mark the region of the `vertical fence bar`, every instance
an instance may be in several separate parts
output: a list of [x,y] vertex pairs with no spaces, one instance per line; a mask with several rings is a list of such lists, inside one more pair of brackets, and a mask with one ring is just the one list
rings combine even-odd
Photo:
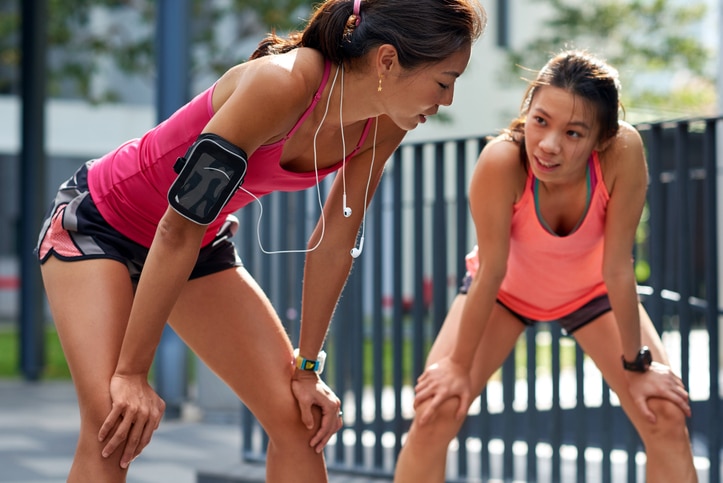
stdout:
[[448,274],[447,261],[448,250],[447,237],[449,230],[447,219],[447,202],[445,194],[445,143],[440,142],[435,144],[434,171],[434,193],[432,226],[433,230],[432,237],[432,273],[433,291],[432,318],[431,325],[434,329],[431,337],[435,336],[445,317],[448,305],[447,294],[447,278]]
[[[612,425],[605,424],[602,426],[601,437],[602,467],[602,482],[612,482],[612,435],[613,429]],[[604,421],[611,421],[612,410],[610,400],[610,390],[603,378],[602,385],[601,419]]]
[[537,481],[537,444],[540,438],[538,421],[539,419],[539,411],[536,404],[537,380],[536,374],[537,368],[536,360],[537,356],[536,336],[540,326],[534,326],[526,329],[525,333],[526,341],[526,360],[527,384],[528,388],[527,399],[527,425],[526,436],[527,443],[526,466],[526,477],[528,481]]
[[[402,366],[404,354],[402,349],[403,343],[402,325],[403,315],[402,305],[403,289],[402,270],[393,270],[393,325],[392,338],[393,370],[393,382],[395,406],[394,413],[394,426],[395,434],[394,451],[395,459],[401,449],[401,438],[404,429],[401,408],[403,379]],[[392,208],[393,228],[393,260],[394,266],[399,266],[403,261],[403,226],[404,220],[403,211],[402,182],[404,175],[402,157],[403,149],[397,149],[393,156],[394,175],[393,180],[393,204]]]
[[426,203],[424,189],[424,173],[426,164],[424,157],[424,144],[414,145],[412,166],[413,172],[413,212],[414,226],[413,251],[414,255],[413,262],[413,294],[411,310],[413,323],[411,327],[412,349],[413,358],[411,374],[415,377],[422,372],[425,360],[423,331],[425,314],[424,299],[425,269],[424,271],[425,247],[425,207]]
[[515,416],[514,403],[516,379],[516,351],[514,347],[512,351],[503,364],[502,372],[503,384],[503,414],[504,422],[502,431],[503,449],[503,479],[513,479],[514,475],[514,456],[513,447],[515,439],[515,422],[517,419]]
[[690,349],[689,342],[691,323],[690,294],[691,274],[690,262],[691,246],[690,233],[691,227],[690,216],[689,181],[690,177],[687,159],[689,146],[688,123],[684,122],[678,122],[675,129],[675,178],[676,182],[675,197],[675,206],[679,211],[675,214],[678,224],[678,278],[677,282],[679,295],[679,299],[677,304],[679,317],[679,326],[681,346],[681,377],[685,386],[689,387],[690,376],[689,369],[690,364],[689,353]]
[[706,323],[709,340],[709,395],[708,454],[710,465],[709,481],[716,483],[721,481],[720,467],[721,427],[720,421],[721,405],[719,380],[720,360],[719,333],[720,314],[718,289],[718,220],[717,197],[717,144],[716,146],[718,120],[708,120],[706,124],[704,139],[704,166],[706,174],[704,189],[705,189],[705,257],[706,261],[705,272]]
[[[464,275],[465,269],[464,255],[468,249],[467,242],[467,211],[466,154],[466,140],[456,142],[455,146],[456,150],[455,209],[455,233],[453,241],[454,251],[455,283],[458,287]],[[469,420],[461,427],[458,437],[460,448],[458,463],[458,470],[460,474],[468,474],[468,460],[466,448],[466,443],[470,435],[470,425],[473,424]],[[435,322],[435,335],[439,330],[446,316],[442,314]],[[447,250],[438,253],[446,258]],[[446,227],[434,231],[447,232]],[[445,267],[444,277],[445,283],[447,278]],[[449,306],[445,298],[445,307]],[[446,284],[444,289],[445,295],[447,291]],[[444,163],[443,158],[440,162]]]
[[387,182],[382,182],[379,187],[371,205],[371,213],[373,217],[372,241],[373,257],[371,261],[373,268],[372,285],[380,289],[372,290],[372,319],[371,323],[372,333],[372,357],[373,377],[372,381],[375,412],[371,427],[375,436],[372,463],[374,468],[383,468],[384,458],[382,439],[385,431],[382,410],[383,404],[382,397],[385,380],[385,369],[384,350],[386,338],[384,334],[384,308],[383,294],[384,280],[382,276],[383,259],[386,255],[382,237],[384,220],[383,211],[387,193]]
[[655,124],[650,127],[646,145],[649,154],[648,161],[650,182],[648,192],[649,220],[650,273],[649,282],[653,292],[646,300],[646,307],[653,322],[658,332],[662,333],[663,309],[663,303],[661,293],[663,286],[664,248],[664,224],[663,220],[664,208],[662,174],[663,176],[662,155],[663,130],[661,124]]
[[552,387],[552,404],[550,421],[551,425],[550,432],[550,440],[552,448],[552,481],[557,482],[561,481],[561,454],[560,449],[562,442],[560,425],[561,421],[560,394],[560,327],[552,324],[549,328],[552,336],[551,345],[551,351],[552,363],[551,367]]
[[577,482],[583,482],[587,481],[587,468],[586,464],[585,453],[588,443],[587,437],[588,429],[585,403],[584,396],[584,386],[585,382],[584,373],[584,353],[579,345],[575,343],[575,362],[576,384],[576,399],[575,408],[573,411],[576,423],[575,432],[575,441],[577,450],[576,465]]

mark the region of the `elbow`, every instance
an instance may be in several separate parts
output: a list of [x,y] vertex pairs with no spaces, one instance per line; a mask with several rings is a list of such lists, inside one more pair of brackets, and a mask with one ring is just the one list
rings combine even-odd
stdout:
[[506,275],[507,268],[506,263],[491,263],[489,264],[481,264],[477,276],[475,277],[483,281],[493,287],[499,288],[501,285]]
[[192,243],[196,243],[200,245],[200,240],[202,237],[206,227],[192,222],[174,214],[167,213],[161,219],[156,229],[154,243],[160,243],[172,250],[180,250]]
[[604,264],[602,272],[603,280],[609,291],[611,287],[627,286],[631,284],[635,285],[636,281],[633,266],[622,266],[619,264],[614,265],[608,264]]

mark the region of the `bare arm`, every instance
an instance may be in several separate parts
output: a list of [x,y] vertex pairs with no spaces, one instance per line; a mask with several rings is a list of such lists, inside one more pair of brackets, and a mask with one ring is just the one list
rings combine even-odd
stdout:
[[186,220],[169,208],[158,227],[141,276],[123,341],[115,374],[112,379],[110,388],[112,407],[99,432],[99,440],[104,441],[110,436],[102,453],[106,458],[125,442],[125,446],[120,464],[124,467],[150,442],[152,433],[159,425],[165,405],[147,383],[148,373],[167,318],[196,261],[205,227]]
[[431,418],[434,411],[444,400],[457,396],[460,401],[457,413],[458,418],[464,417],[472,400],[469,376],[474,357],[494,306],[498,292],[506,272],[513,205],[517,200],[524,185],[525,173],[520,163],[518,146],[512,142],[498,140],[485,147],[474,171],[470,186],[470,206],[477,233],[479,267],[466,296],[457,335],[450,355],[429,366],[417,381],[415,404],[431,399],[420,419],[422,425]]
[[[605,177],[610,194],[606,219],[603,273],[611,304],[619,329],[625,360],[633,361],[642,344],[641,324],[632,253],[636,231],[645,201],[647,182],[647,170],[641,138],[633,127],[623,123],[620,134],[604,154],[603,163],[607,163]],[[658,342],[653,350],[657,359],[648,371],[641,373],[626,371],[631,397],[652,424],[657,418],[647,405],[648,398],[658,397],[665,398],[678,405],[687,416],[691,414],[687,393],[679,377],[667,367],[667,361]]]
[[613,310],[616,316],[622,340],[624,355],[627,360],[633,360],[641,346],[640,325],[634,268],[632,255],[636,232],[645,201],[647,185],[647,167],[640,136],[633,128],[626,124],[622,124],[620,133],[610,146],[601,155],[601,162],[605,167],[605,178],[610,194],[606,217],[603,265],[603,274]]
[[522,169],[519,162],[519,149],[516,144],[506,141],[497,141],[487,146],[483,151],[473,174],[469,190],[470,208],[476,231],[478,250],[479,267],[470,287],[462,315],[459,334],[451,358],[467,371],[470,369],[475,352],[495,302],[500,287],[505,274],[509,249],[512,209],[519,191],[518,186]]

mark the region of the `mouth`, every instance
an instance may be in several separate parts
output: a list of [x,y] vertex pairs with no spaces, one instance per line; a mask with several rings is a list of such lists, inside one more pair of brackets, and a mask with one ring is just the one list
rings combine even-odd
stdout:
[[558,163],[554,163],[546,161],[544,161],[540,158],[536,156],[532,156],[538,166],[539,167],[543,170],[547,171],[552,170],[560,166],[560,164]]

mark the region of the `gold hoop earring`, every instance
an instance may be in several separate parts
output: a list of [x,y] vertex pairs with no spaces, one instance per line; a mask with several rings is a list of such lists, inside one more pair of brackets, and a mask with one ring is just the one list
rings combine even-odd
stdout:
[[382,90],[382,77],[380,74],[379,78],[377,92],[381,92]]

